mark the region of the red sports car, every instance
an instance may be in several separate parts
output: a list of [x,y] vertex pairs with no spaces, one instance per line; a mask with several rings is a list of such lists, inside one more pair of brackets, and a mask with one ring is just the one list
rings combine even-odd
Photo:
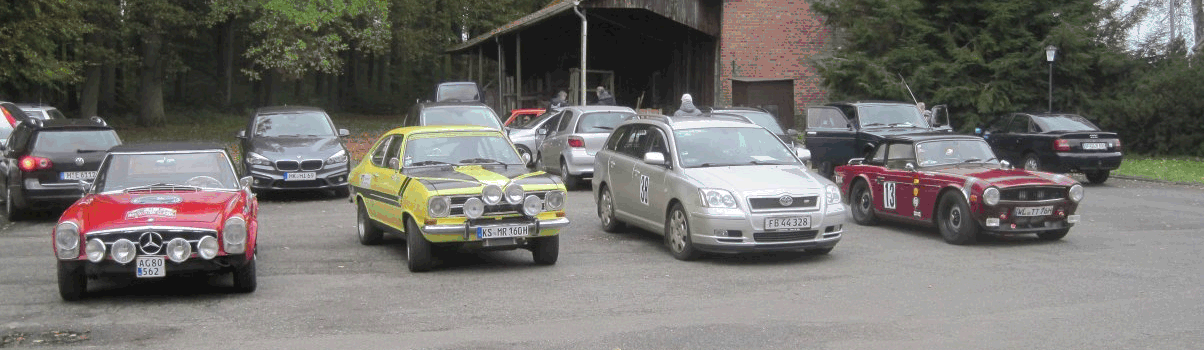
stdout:
[[535,119],[546,111],[545,109],[515,109],[505,122],[504,121],[503,126],[511,126],[512,123],[518,125],[523,125]]
[[240,292],[253,292],[256,287],[255,261],[257,224],[257,200],[248,188],[250,177],[239,179],[226,151],[219,145],[176,144],[116,145],[104,158],[94,183],[80,182],[85,195],[63,213],[52,233],[52,247],[58,260],[58,286],[63,300],[78,300],[86,295],[88,280],[109,277],[162,278],[171,275],[233,273],[234,289]]
[[1064,175],[1014,169],[1005,161],[998,160],[987,143],[980,138],[964,135],[936,134],[919,134],[889,137],[877,147],[870,158],[850,160],[849,164],[835,168],[835,180],[851,203],[854,221],[863,225],[873,225],[879,218],[937,226],[944,239],[950,244],[967,244],[975,242],[980,232],[1003,235],[1036,233],[1043,240],[1060,240],[1079,219],[1076,210],[1084,195],[1083,187],[1076,181]]

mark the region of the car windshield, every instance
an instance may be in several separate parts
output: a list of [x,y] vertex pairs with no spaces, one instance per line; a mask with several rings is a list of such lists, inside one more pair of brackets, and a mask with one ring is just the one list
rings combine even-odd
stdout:
[[745,127],[737,128],[724,128],[703,128],[678,130],[674,132],[679,159],[682,166],[687,168],[719,166],[784,164],[798,164],[798,160],[777,137],[765,129]]
[[56,109],[51,109],[47,111],[48,115],[48,119],[66,119],[66,118],[61,112]]
[[767,113],[747,111],[739,111],[737,112],[723,112],[725,113],[736,114],[748,118],[754,123],[769,130],[771,132],[778,135],[786,134],[785,132],[778,123],[775,117]]
[[114,130],[91,130],[59,131],[45,130],[38,133],[32,149],[34,153],[43,154],[105,152],[110,148],[120,144],[120,140]]
[[998,164],[999,161],[987,143],[982,140],[941,140],[917,143],[915,147],[917,159],[921,167],[937,166],[954,164],[977,163]]
[[552,117],[553,113],[545,113],[540,115],[532,117],[526,118],[522,115],[517,116],[513,122],[508,126],[514,129],[529,129],[533,128],[541,123],[546,120]]
[[422,115],[423,125],[473,125],[501,129],[501,125],[497,116],[490,108],[484,107],[462,107],[441,107],[431,108],[423,110]]
[[106,159],[96,180],[95,187],[98,192],[118,191],[132,188],[159,184],[216,189],[236,189],[238,183],[230,161],[224,152],[213,151],[190,153],[162,153],[112,154]]
[[595,112],[584,114],[579,120],[577,127],[577,133],[609,133],[613,131],[618,124],[633,117],[634,113],[622,112]]
[[475,85],[471,84],[450,84],[448,85],[442,85],[438,87],[438,94],[439,96],[438,101],[475,101],[479,99],[478,91]]
[[415,166],[459,164],[510,164],[519,165],[524,164],[515,150],[507,140],[499,135],[465,135],[461,136],[422,137],[409,140],[405,146],[405,155],[402,161],[402,167]]
[[913,105],[897,104],[873,104],[869,105],[859,105],[857,111],[862,128],[873,127],[909,127],[928,128],[929,124],[924,120],[918,109]]
[[335,131],[328,117],[323,113],[288,113],[286,114],[273,114],[261,115],[256,118],[254,137],[292,137],[315,136],[335,136]]
[[1080,116],[1074,115],[1057,115],[1055,116],[1047,116],[1036,118],[1042,124],[1042,129],[1046,131],[1100,131],[1097,127],[1089,121]]

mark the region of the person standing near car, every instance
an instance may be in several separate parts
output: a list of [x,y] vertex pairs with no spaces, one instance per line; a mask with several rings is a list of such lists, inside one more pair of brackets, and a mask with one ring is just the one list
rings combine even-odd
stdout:
[[674,114],[675,117],[684,116],[699,116],[702,114],[700,110],[695,107],[692,100],[692,96],[687,93],[682,96],[681,100],[681,104],[678,110]]
[[598,100],[597,105],[616,105],[616,101],[612,94],[607,91],[603,86],[599,86],[596,88],[596,92]]
[[550,102],[549,109],[558,109],[567,106],[567,93],[561,89],[557,94],[557,96],[551,99]]

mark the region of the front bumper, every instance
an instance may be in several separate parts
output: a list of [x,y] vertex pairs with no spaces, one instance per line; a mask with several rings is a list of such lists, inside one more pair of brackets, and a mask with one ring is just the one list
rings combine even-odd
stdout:
[[424,235],[455,235],[461,237],[442,237],[432,242],[440,242],[455,241],[464,242],[482,240],[477,237],[477,229],[482,227],[497,226],[526,225],[529,237],[555,235],[560,232],[551,232],[569,226],[570,222],[568,218],[561,217],[547,220],[536,220],[524,218],[520,219],[496,220],[485,218],[474,220],[469,220],[462,224],[450,225],[425,225],[420,229]]
[[1055,162],[1049,163],[1048,168],[1056,172],[1110,170],[1118,169],[1124,159],[1121,152],[1080,153],[1060,152],[1056,154]]
[[77,183],[54,183],[42,184],[37,178],[26,178],[22,184],[24,188],[14,190],[20,190],[23,201],[28,205],[34,206],[41,205],[68,205],[75,202],[83,196]]
[[592,153],[584,149],[573,149],[572,151],[564,155],[565,159],[565,164],[568,169],[569,175],[584,177],[591,177],[594,172],[594,162],[596,153]]
[[[765,252],[776,251],[793,251],[832,248],[841,240],[847,212],[843,204],[825,206],[820,210],[804,211],[755,212],[748,214],[741,210],[705,208],[699,208],[690,213],[691,240],[696,249],[717,253]],[[764,225],[765,219],[772,218],[804,216],[810,216],[810,228],[789,230],[765,230]]]
[[290,181],[284,179],[284,173],[309,172],[307,171],[280,171],[271,166],[266,166],[243,164],[253,178],[251,186],[253,190],[313,190],[332,189],[346,187],[348,183],[349,166],[345,165],[332,167],[327,167],[314,171],[316,178],[312,180]]
[[[165,258],[165,273],[168,277],[173,276],[181,276],[203,274],[215,274],[229,272],[248,263],[248,259],[245,254],[218,256],[210,260],[206,260],[198,257],[194,254],[193,258],[177,263]],[[68,261],[62,261],[69,264],[79,264],[84,267],[86,275],[91,278],[112,277],[118,278],[127,277],[131,279],[136,278],[136,259],[126,264],[121,264],[107,258],[97,264],[86,260]]]

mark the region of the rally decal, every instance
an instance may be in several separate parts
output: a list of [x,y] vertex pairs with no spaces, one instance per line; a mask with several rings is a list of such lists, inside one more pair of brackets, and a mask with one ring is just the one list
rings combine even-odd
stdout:
[[641,203],[647,205],[649,204],[649,190],[650,178],[646,175],[641,174],[640,177],[639,187],[640,199]]
[[896,200],[896,182],[883,182],[883,205],[885,209],[896,209],[897,205]]
[[147,217],[156,217],[171,218],[176,216],[176,210],[170,208],[154,207],[144,207],[128,211],[125,216],[126,220]]

